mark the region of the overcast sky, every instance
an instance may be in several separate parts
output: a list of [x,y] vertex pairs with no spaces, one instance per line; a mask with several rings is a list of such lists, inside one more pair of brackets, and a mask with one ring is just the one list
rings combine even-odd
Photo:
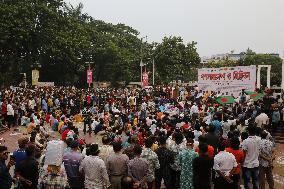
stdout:
[[245,50],[249,47],[253,50],[260,53],[280,53],[282,58],[284,47],[284,0],[64,0],[76,6],[81,1],[84,6],[84,11],[96,19],[103,20],[114,24],[123,23],[137,29],[140,33],[140,37],[147,36],[149,42],[155,41],[160,42],[164,36],[181,36],[185,42],[196,41],[198,44],[198,51],[201,56],[209,56],[220,53],[226,53],[233,50],[237,53]]

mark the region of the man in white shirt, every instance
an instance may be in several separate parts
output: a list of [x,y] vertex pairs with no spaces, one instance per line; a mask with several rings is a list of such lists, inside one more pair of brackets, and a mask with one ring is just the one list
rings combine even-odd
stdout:
[[235,170],[238,164],[237,163],[234,155],[230,153],[225,151],[225,145],[223,144],[222,143],[219,147],[219,152],[214,158],[214,164],[213,168],[216,172],[216,176],[214,185],[214,189],[232,189],[233,187],[233,182],[232,177]]
[[8,128],[10,129],[14,122],[14,111],[11,101],[9,101],[7,105],[7,114]]
[[263,111],[262,113],[258,115],[255,119],[255,123],[257,124],[257,127],[259,127],[263,128],[264,125],[268,125],[269,123],[269,118]]
[[261,139],[259,137],[255,136],[256,131],[256,127],[252,126],[248,126],[249,137],[242,142],[242,148],[245,154],[245,156],[243,164],[243,173],[244,185],[245,189],[249,189],[250,187],[250,177],[252,177],[253,189],[258,189],[259,187],[259,161],[260,143]]
[[87,155],[82,161],[79,167],[80,172],[85,174],[85,188],[100,189],[105,188],[109,188],[110,186],[109,176],[107,172],[106,166],[103,160],[98,156],[100,152],[99,148],[97,144],[92,144],[88,150],[87,148]]

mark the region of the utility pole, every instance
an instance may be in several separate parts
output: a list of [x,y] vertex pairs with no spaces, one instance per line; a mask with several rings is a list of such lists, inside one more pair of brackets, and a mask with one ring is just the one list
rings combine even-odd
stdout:
[[27,84],[26,79],[26,73],[19,73],[23,75],[24,88],[26,88]]
[[281,97],[284,90],[284,52],[283,50],[282,61],[282,74],[281,79],[282,77],[281,88],[282,92],[281,95]]
[[152,77],[153,84],[153,88],[155,84],[154,80],[155,74],[155,66],[154,57],[153,60],[153,79]]
[[145,66],[145,64],[143,62],[143,38],[146,38],[146,44],[147,42],[147,35],[146,37],[142,37],[141,40],[140,57],[141,55],[140,64],[140,73],[141,71],[140,75],[141,73],[140,77],[141,87],[142,89],[143,83],[143,77],[142,79],[143,75],[142,77],[143,73],[143,66]]

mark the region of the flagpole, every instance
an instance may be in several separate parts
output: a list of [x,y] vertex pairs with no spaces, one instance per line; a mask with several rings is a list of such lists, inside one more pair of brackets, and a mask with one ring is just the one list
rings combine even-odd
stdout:
[[143,64],[142,59],[141,57],[140,66],[140,71],[141,73],[140,74],[141,78],[140,76],[141,87],[142,89],[143,82],[142,84],[142,79],[143,69],[142,71],[143,67]]
[[281,97],[284,89],[284,50],[283,52],[282,65],[282,75],[281,88],[282,92],[281,95]]
[[152,79],[153,83],[153,88],[155,84],[154,80],[155,68],[154,57],[153,59],[153,81]]

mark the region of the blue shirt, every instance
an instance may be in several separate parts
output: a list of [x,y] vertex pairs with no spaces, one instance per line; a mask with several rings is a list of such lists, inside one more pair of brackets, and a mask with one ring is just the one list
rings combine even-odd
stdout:
[[13,156],[15,157],[15,168],[17,169],[22,161],[26,159],[27,156],[25,150],[17,149],[19,150],[17,150],[13,152]]
[[45,110],[46,111],[48,106],[46,100],[44,98],[42,101],[42,110]]
[[212,123],[213,127],[214,125],[215,131],[214,133],[217,135],[220,135],[222,127],[222,126],[221,122],[217,120],[213,120]]
[[63,159],[63,161],[67,175],[68,179],[79,179],[81,178],[80,174],[79,169],[80,164],[83,159],[84,158],[82,154],[79,153],[72,150],[64,154]]

